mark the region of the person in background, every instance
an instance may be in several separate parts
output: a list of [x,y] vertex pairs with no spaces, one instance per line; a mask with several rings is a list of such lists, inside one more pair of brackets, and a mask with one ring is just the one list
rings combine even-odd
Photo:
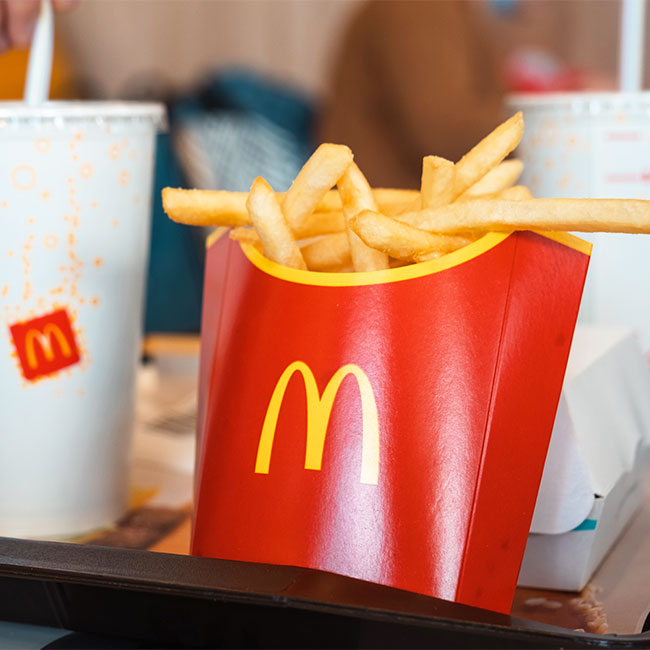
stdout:
[[[0,101],[22,99],[29,55],[29,46],[40,9],[40,0],[0,0]],[[83,95],[75,68],[57,31],[55,29],[51,84],[49,95],[50,99],[77,99]],[[77,0],[55,0],[54,5],[55,10],[62,11],[72,8],[78,4]]]
[[[0,0],[0,54],[12,48],[27,48],[31,41],[40,9],[41,0]],[[64,11],[73,8],[80,0],[51,0],[54,11]]]
[[330,97],[321,114],[317,140],[347,143],[355,153],[355,159],[373,186],[419,187],[422,156],[436,154],[455,161],[505,118],[504,98],[507,91],[604,89],[613,87],[619,3],[615,0],[585,1],[495,0],[480,2],[461,0],[441,2],[371,0],[361,7],[344,38],[333,76]]

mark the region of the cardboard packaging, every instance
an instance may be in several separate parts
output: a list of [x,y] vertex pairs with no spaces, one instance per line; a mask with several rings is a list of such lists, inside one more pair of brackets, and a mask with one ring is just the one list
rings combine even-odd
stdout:
[[581,326],[577,329],[569,359],[564,385],[519,578],[519,585],[539,588],[581,591],[640,505],[643,494],[642,478],[646,467],[650,434],[650,371],[636,335],[629,329]]
[[255,248],[220,237],[207,250],[200,376],[195,514],[192,553],[226,559],[315,568],[507,613],[511,605],[559,398],[589,258],[590,245],[570,235],[545,236],[520,232],[488,235],[466,247],[432,262],[370,273],[330,274],[287,269],[264,258]]

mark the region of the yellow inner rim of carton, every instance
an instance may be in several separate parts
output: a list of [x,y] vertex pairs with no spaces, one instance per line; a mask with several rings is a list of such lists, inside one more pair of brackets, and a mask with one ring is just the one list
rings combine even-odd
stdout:
[[[401,281],[428,275],[448,269],[475,258],[499,244],[513,233],[500,233],[492,232],[464,247],[434,260],[390,269],[366,272],[334,273],[300,270],[278,264],[266,258],[252,244],[240,243],[243,252],[252,264],[269,275],[287,281],[301,284],[323,286],[361,286]],[[568,233],[562,232],[539,232],[537,234],[560,243],[587,255],[591,254],[592,244]],[[214,243],[220,236],[216,236],[208,242],[208,246]]]

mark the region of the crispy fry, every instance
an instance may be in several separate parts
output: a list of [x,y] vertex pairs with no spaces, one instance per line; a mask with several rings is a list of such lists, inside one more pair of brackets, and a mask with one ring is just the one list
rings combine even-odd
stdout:
[[[394,219],[409,226],[431,232],[435,232],[435,229],[428,227],[432,222],[431,214],[435,215],[441,208],[437,209],[424,209],[407,212],[395,216]],[[423,223],[427,227],[423,227]]]
[[366,245],[357,234],[348,228],[347,232],[353,264],[354,271],[359,272],[381,270],[389,267],[388,256],[382,252],[372,247]]
[[413,261],[418,254],[435,250],[444,254],[468,244],[473,240],[464,237],[435,235],[418,229],[376,212],[366,210],[351,218],[349,222],[351,228],[367,245],[380,250],[397,259]]
[[508,232],[514,230],[643,233],[650,233],[650,200],[600,199],[554,199],[548,198],[513,201],[482,199],[451,204],[435,210],[424,210],[400,216],[400,220],[429,232],[446,233],[461,233],[481,231],[495,231]]
[[504,122],[489,134],[467,153],[463,156],[456,166],[454,197],[459,196],[483,177],[506,157],[518,144],[523,133],[523,117],[521,111]]
[[162,199],[163,207],[167,215],[174,221],[188,225],[237,227],[251,224],[246,208],[247,193],[241,192],[235,192],[179,189],[167,187],[162,190]]
[[[167,187],[162,190],[163,208],[171,220],[189,225],[234,227],[250,225],[250,220],[246,208],[247,192],[235,192],[216,190],[190,190]],[[345,226],[342,213],[342,206],[339,194],[336,190],[329,190],[318,205],[314,214],[308,216],[294,234],[299,238],[343,231]],[[380,210],[390,215],[409,210],[419,209],[419,191],[387,188],[374,188],[373,193]],[[287,193],[276,193],[278,200],[283,201]]]
[[261,240],[256,230],[251,227],[239,227],[231,230],[229,234],[230,239],[254,246],[259,252],[264,253]]
[[523,164],[521,160],[512,159],[510,160],[505,160],[491,170],[458,197],[460,199],[477,197],[483,195],[496,194],[511,186],[517,181],[523,170]]
[[335,271],[341,268],[350,266],[352,262],[347,232],[343,232],[327,235],[316,241],[301,248],[302,253],[308,268],[313,271]]
[[497,194],[496,197],[503,200],[528,200],[534,198],[529,188],[522,185],[514,185],[514,186],[506,188]]
[[355,215],[364,210],[378,210],[370,186],[356,164],[352,163],[338,182],[338,187],[348,228],[348,236],[353,266],[356,271],[371,271],[389,268],[388,256],[383,253],[368,246],[360,239],[356,233],[351,231],[349,227],[351,220]]
[[390,268],[398,268],[404,266],[408,266],[411,262],[394,258],[389,258],[389,262]]
[[343,145],[326,143],[319,146],[300,171],[289,189],[282,203],[282,210],[291,229],[295,232],[299,231],[305,218],[313,212],[318,204],[341,177],[352,162],[353,156],[349,148]]
[[414,260],[416,263],[430,261],[442,257],[443,253],[437,250],[433,250],[417,254],[414,256]]
[[470,201],[474,201],[479,199],[484,200],[496,199],[507,200],[525,200],[534,198],[530,190],[526,186],[520,185],[516,185],[504,189],[499,192],[477,196],[471,196],[466,193],[457,198],[453,203],[461,203]]
[[[373,189],[373,193],[380,212],[388,216],[394,216],[402,213],[406,211],[418,210],[421,206],[420,192],[412,190],[385,190]],[[401,201],[398,193],[404,193],[404,197]],[[386,197],[385,201],[383,197]]]
[[425,156],[423,160],[421,184],[421,206],[424,208],[436,208],[450,203],[454,199],[455,173],[455,167],[452,162],[444,158],[436,156]]
[[255,229],[250,227],[239,227],[231,230],[229,235],[231,239],[245,243],[252,244],[261,244],[261,240],[260,237]]
[[264,253],[271,260],[289,267],[300,269],[306,269],[307,267],[274,193],[269,184],[263,178],[257,178],[253,183],[247,202],[247,206],[251,220],[257,231],[262,242]]
[[297,239],[302,239],[344,231],[345,227],[345,220],[342,210],[337,211],[317,212],[307,215],[301,223],[299,228],[293,233]]
[[[372,188],[372,194],[380,210],[386,214],[396,213],[408,209],[418,209],[420,193],[416,190],[392,188]],[[340,195],[335,189],[328,192],[317,206],[316,211],[319,212],[339,210],[343,210]]]

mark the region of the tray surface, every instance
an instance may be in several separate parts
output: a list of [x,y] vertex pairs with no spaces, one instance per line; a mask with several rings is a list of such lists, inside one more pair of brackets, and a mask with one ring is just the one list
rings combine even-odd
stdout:
[[160,355],[161,344],[152,347],[157,361],[142,369],[139,383],[138,412],[134,450],[133,483],[139,487],[131,511],[116,526],[71,543],[0,538],[0,619],[52,626],[98,634],[115,635],[168,645],[203,647],[594,647],[650,647],[650,632],[641,632],[650,607],[650,489],[643,507],[582,594],[517,589],[511,617],[319,571],[191,557],[187,555],[189,548],[195,403],[196,346],[181,346],[168,356]]

